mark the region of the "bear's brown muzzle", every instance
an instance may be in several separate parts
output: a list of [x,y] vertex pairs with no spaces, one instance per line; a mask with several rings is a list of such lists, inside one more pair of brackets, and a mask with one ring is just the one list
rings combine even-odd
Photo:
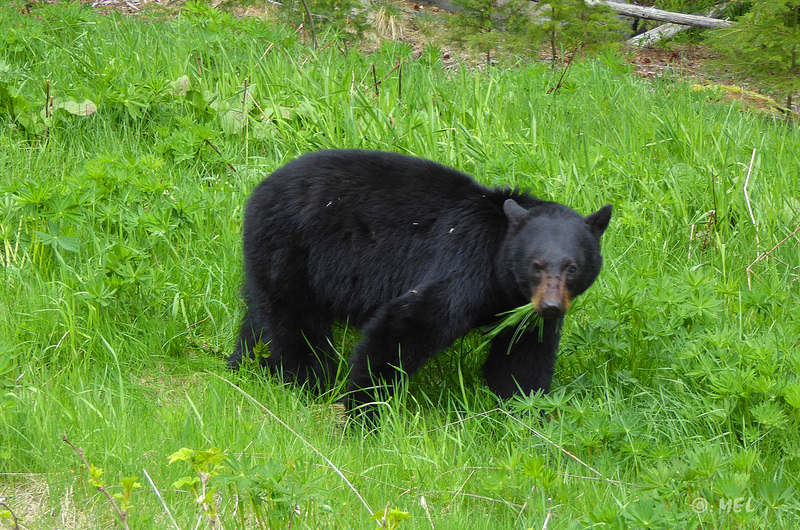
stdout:
[[548,275],[546,274],[535,290],[531,299],[531,303],[538,314],[546,320],[559,318],[563,316],[569,308],[571,301],[566,285],[566,279]]

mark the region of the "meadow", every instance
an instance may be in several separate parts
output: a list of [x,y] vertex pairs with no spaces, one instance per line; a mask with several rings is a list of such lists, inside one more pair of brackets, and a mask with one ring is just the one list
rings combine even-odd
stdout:
[[[330,30],[313,50],[292,27],[256,19],[240,19],[192,2],[177,17],[100,15],[73,2],[55,5],[8,2],[0,10],[0,524],[28,528],[120,528],[119,507],[129,528],[795,528],[798,524],[800,469],[800,133],[796,125],[746,111],[668,71],[657,79],[640,79],[613,51],[573,63],[565,77],[545,64],[507,59],[496,68],[446,67],[433,45],[416,54],[408,43],[386,42],[369,54]],[[574,302],[566,321],[552,392],[503,402],[486,389],[479,372],[486,349],[478,331],[460,340],[416,375],[382,410],[382,424],[372,435],[347,425],[337,392],[317,398],[248,367],[234,374],[225,368],[242,311],[240,224],[249,191],[271,171],[305,151],[341,147],[389,150],[430,158],[465,171],[487,185],[512,185],[588,213],[609,202],[615,213],[603,239],[604,267],[596,285]],[[358,335],[341,323],[336,346],[345,358]]]

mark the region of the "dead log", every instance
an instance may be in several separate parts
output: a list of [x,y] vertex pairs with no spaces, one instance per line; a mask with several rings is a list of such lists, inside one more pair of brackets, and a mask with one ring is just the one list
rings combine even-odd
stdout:
[[688,26],[670,23],[666,23],[658,26],[641,34],[635,36],[625,41],[626,45],[641,47],[648,47],[660,41],[671,37],[678,33],[691,28]]
[[733,22],[696,15],[690,15],[666,11],[650,7],[645,7],[609,0],[585,0],[586,4],[594,6],[597,5],[603,5],[622,15],[659,21],[669,23],[712,29],[734,26]]
[[[640,47],[648,47],[660,41],[671,37],[680,32],[687,30],[690,26],[671,23],[666,23],[641,34],[628,39],[624,44]],[[718,9],[713,7],[705,16],[712,17],[717,13]]]

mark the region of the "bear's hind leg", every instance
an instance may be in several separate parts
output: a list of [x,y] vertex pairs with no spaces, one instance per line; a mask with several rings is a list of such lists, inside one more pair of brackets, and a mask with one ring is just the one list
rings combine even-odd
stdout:
[[323,313],[293,308],[287,304],[276,307],[270,312],[271,317],[269,327],[272,331],[271,342],[267,345],[271,356],[267,359],[274,370],[300,385],[307,385],[310,390],[316,393],[324,393],[335,383],[338,365],[338,359],[331,345],[332,335],[329,317]]
[[228,368],[238,369],[244,359],[254,357],[254,349],[260,344],[267,347],[262,353],[262,365],[289,381],[293,381],[301,385],[308,385],[311,390],[320,393],[324,392],[334,384],[338,367],[338,359],[331,345],[332,336],[330,323],[325,315],[293,308],[288,304],[278,304],[263,300],[259,303],[251,301],[242,322],[234,353],[227,360]]

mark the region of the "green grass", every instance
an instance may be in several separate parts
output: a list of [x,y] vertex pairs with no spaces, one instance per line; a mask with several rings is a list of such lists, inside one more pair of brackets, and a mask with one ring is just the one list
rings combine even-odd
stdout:
[[[94,488],[79,456],[61,441],[64,433],[103,474],[100,480],[113,495],[124,477],[138,477],[127,521],[136,528],[193,528],[201,516],[190,482],[208,471],[217,514],[228,528],[344,528],[378,527],[369,517],[387,507],[411,514],[399,528],[542,528],[677,528],[789,528],[796,524],[800,475],[800,292],[797,227],[800,222],[800,135],[796,127],[740,112],[668,75],[657,81],[639,79],[611,54],[573,65],[561,90],[550,93],[561,75],[540,64],[506,64],[500,69],[447,71],[432,52],[416,58],[407,44],[391,43],[368,55],[327,33],[316,52],[303,45],[291,27],[233,17],[196,5],[176,19],[101,17],[74,4],[34,6],[31,15],[21,15],[21,3],[0,8],[0,496],[27,528],[117,526],[111,503]],[[383,412],[383,427],[372,436],[347,428],[335,394],[317,399],[249,369],[230,374],[224,367],[241,313],[240,219],[249,190],[269,172],[303,152],[329,147],[362,147],[411,153],[458,167],[490,185],[510,184],[588,213],[609,202],[616,208],[604,241],[605,265],[597,284],[573,304],[565,328],[552,394],[500,402],[480,380],[483,337],[470,334],[424,368]],[[91,100],[98,112],[85,116],[54,104],[52,116],[43,111],[48,91],[58,102]],[[183,447],[199,451],[217,448],[228,457],[215,465],[214,452],[169,464],[167,459]],[[336,338],[346,356],[355,337],[347,331]]]

